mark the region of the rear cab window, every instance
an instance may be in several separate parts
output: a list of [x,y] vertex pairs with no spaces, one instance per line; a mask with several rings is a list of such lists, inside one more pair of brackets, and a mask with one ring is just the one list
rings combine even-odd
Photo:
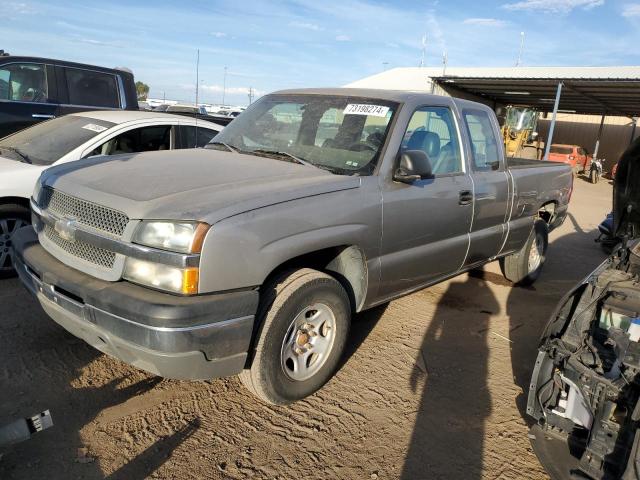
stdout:
[[552,145],[550,148],[550,153],[552,153],[564,155],[570,155],[573,153],[573,149],[570,147],[566,146],[562,146]]
[[477,109],[463,109],[462,113],[464,121],[471,142],[472,168],[476,171],[488,171],[501,169],[501,151],[491,119],[489,115],[486,111]]
[[64,75],[68,89],[69,103],[73,105],[97,107],[102,108],[120,108],[120,98],[117,79],[116,75],[112,74],[70,67],[64,67]]
[[45,64],[35,63],[14,63],[0,66],[0,100],[40,103],[49,103],[49,96],[47,74],[47,70]]

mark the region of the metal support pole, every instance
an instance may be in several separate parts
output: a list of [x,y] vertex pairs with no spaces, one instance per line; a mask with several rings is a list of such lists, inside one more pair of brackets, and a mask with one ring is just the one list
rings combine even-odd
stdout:
[[635,135],[638,119],[639,118],[634,117],[632,122],[633,124],[631,134],[629,141],[629,144],[633,143]]
[[597,159],[599,149],[600,141],[604,125],[605,120],[606,112],[602,115],[595,145],[593,153],[593,159]]
[[547,161],[549,154],[551,145],[553,140],[553,136],[555,128],[556,119],[560,101],[563,84],[562,82],[558,82],[557,91],[554,106],[552,118],[548,136],[545,147],[545,152],[543,160]]

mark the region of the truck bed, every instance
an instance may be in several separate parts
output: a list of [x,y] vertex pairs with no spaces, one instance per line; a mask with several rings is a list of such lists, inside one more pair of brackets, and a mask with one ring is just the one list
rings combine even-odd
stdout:
[[537,167],[552,167],[565,166],[564,164],[556,162],[532,159],[521,158],[511,157],[507,157],[505,160],[508,169],[517,169]]

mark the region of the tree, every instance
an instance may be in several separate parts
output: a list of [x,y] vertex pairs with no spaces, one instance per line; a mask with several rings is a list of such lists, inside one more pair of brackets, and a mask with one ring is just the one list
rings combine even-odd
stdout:
[[137,93],[137,100],[142,101],[146,100],[149,92],[150,87],[146,84],[138,80],[135,84]]

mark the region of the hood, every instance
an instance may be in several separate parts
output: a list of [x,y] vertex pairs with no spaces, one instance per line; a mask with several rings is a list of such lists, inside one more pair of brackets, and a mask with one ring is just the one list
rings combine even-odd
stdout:
[[33,169],[33,165],[6,157],[0,156],[0,173],[3,174],[32,170]]
[[159,219],[198,220],[212,224],[221,219],[258,208],[310,196],[359,187],[361,178],[335,175],[315,167],[250,155],[203,149],[192,149],[98,157],[65,164],[47,170],[43,177],[44,183],[68,194],[122,211],[133,219]]
[[614,222],[614,234],[621,238],[627,234],[632,238],[640,237],[640,187],[640,143],[640,137],[634,141],[622,155],[618,163],[614,184],[613,204]]

